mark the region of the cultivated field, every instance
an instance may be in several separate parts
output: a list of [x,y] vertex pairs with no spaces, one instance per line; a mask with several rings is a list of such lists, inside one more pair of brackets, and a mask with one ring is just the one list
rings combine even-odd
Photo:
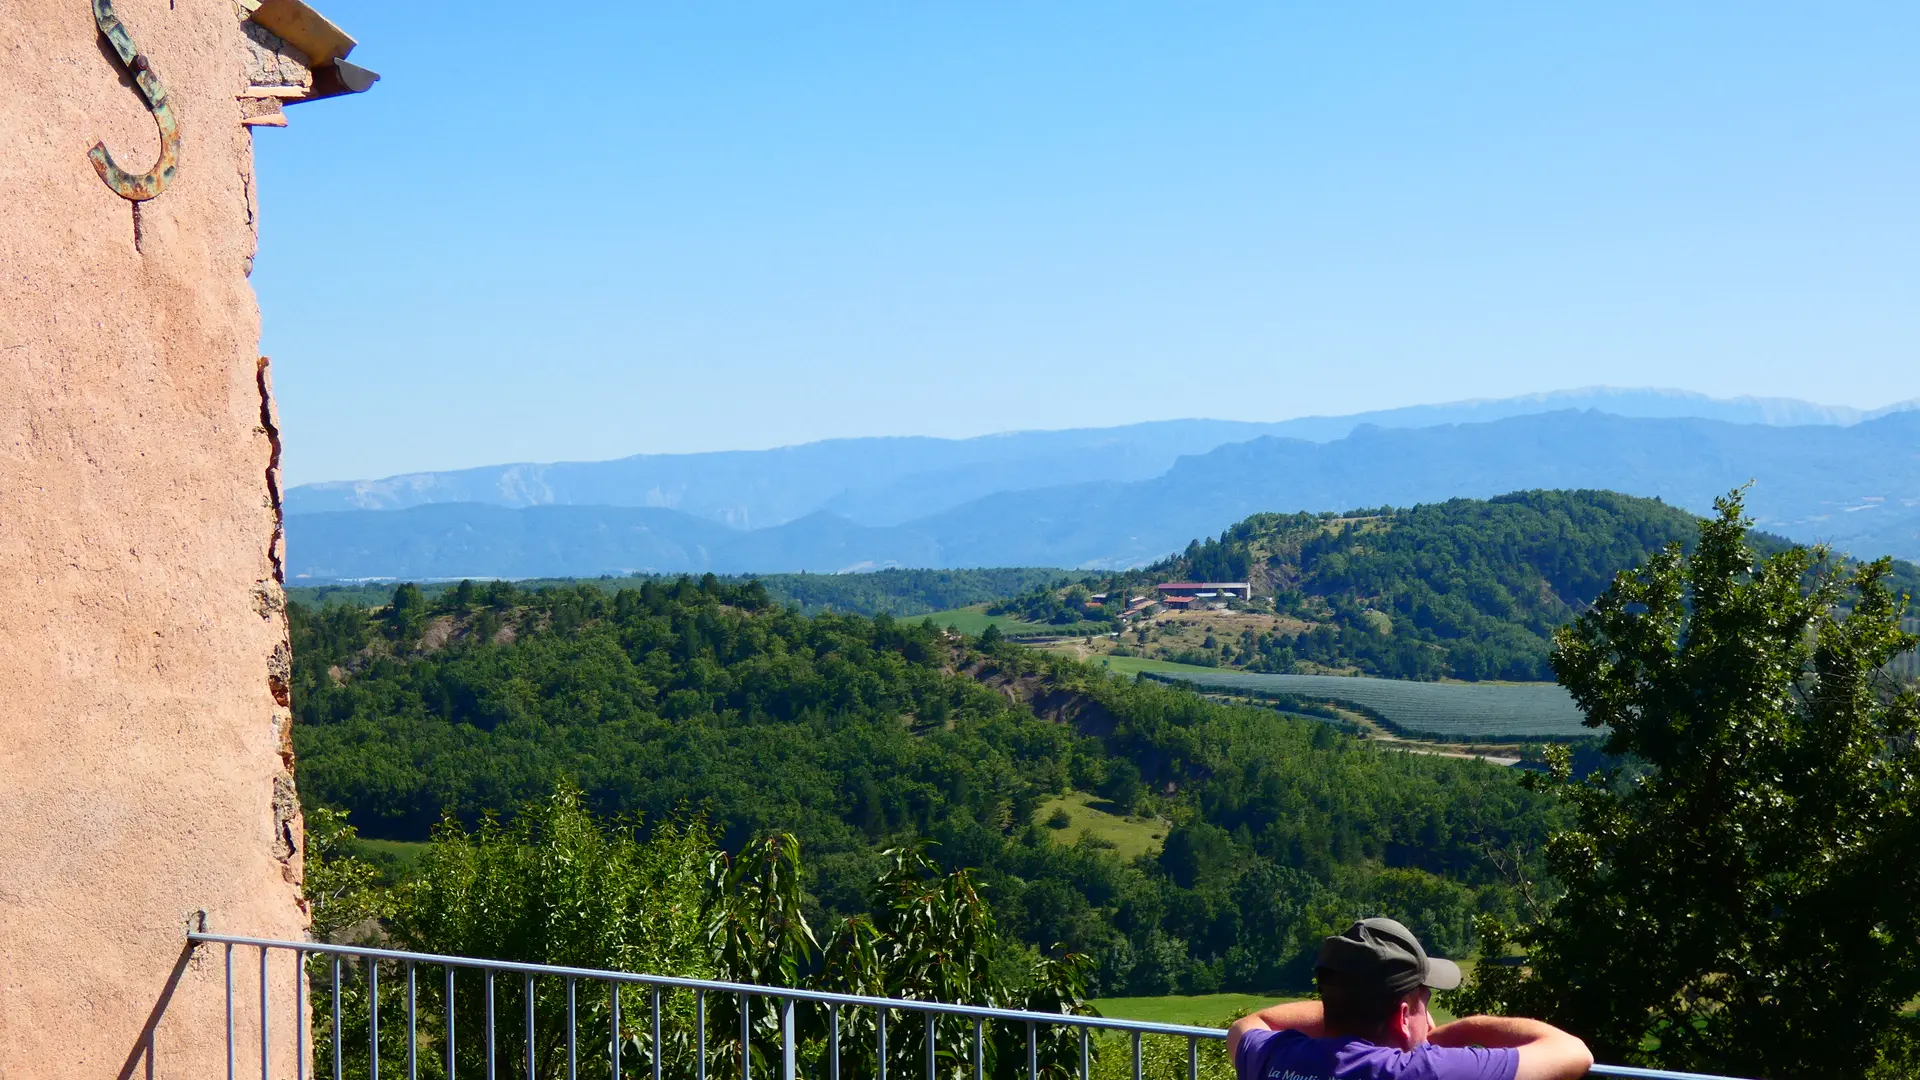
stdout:
[[1146,671],[1147,677],[1185,683],[1204,690],[1258,696],[1288,696],[1345,703],[1366,711],[1398,734],[1454,741],[1533,741],[1592,737],[1599,733],[1582,725],[1582,715],[1565,689],[1553,683],[1431,683],[1358,677],[1268,674],[1192,668],[1180,672]]

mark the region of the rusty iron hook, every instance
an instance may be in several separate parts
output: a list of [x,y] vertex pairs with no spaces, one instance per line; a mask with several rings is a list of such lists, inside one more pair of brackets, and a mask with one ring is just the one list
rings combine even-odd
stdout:
[[179,150],[179,133],[164,86],[145,55],[139,52],[112,7],[111,0],[91,0],[100,33],[106,37],[133,76],[156,121],[161,141],[159,158],[152,170],[144,174],[128,174],[116,164],[102,142],[96,142],[88,155],[101,179],[118,194],[129,200],[144,201],[158,196],[174,178]]

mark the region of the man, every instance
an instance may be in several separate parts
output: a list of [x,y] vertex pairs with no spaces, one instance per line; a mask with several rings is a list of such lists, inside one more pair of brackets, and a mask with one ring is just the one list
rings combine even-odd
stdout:
[[1315,973],[1321,1000],[1276,1005],[1239,1020],[1229,1029],[1227,1048],[1240,1080],[1573,1080],[1586,1074],[1594,1062],[1583,1040],[1540,1021],[1475,1015],[1435,1028],[1428,1010],[1430,991],[1456,988],[1461,982],[1460,968],[1449,960],[1428,957],[1415,936],[1397,920],[1372,917],[1355,923],[1343,934],[1325,939]]

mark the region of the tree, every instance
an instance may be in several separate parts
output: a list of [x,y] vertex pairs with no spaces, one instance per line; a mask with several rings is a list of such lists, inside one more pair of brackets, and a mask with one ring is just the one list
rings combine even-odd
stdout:
[[[869,892],[870,913],[843,920],[828,947],[820,987],[836,992],[915,1000],[953,1002],[1063,1014],[1086,1014],[1084,996],[1089,964],[1084,956],[1031,957],[1000,934],[989,906],[965,869],[946,873],[928,857],[924,841],[882,852],[887,864]],[[949,1017],[935,1024],[935,1076],[957,1080],[974,1075],[971,1022]],[[999,1023],[988,1027],[981,1062],[985,1075],[1004,1080],[1027,1075],[1026,1031]],[[1078,1074],[1078,1035],[1070,1028],[1052,1027],[1036,1033],[1035,1061],[1043,1080],[1064,1080]],[[878,1063],[877,1024],[873,1016],[849,1010],[842,1035],[843,1062],[855,1076],[875,1075]],[[925,1058],[927,1026],[902,1023],[886,1044],[891,1069],[910,1076]]]
[[[840,921],[824,959],[802,911],[806,898],[799,842],[787,833],[761,837],[729,857],[700,822],[656,824],[644,838],[629,819],[601,823],[583,805],[580,790],[564,782],[543,802],[525,804],[507,825],[489,817],[470,833],[451,819],[436,831],[416,876],[391,888],[349,854],[355,835],[339,812],[315,811],[319,835],[306,885],[317,925],[376,927],[408,950],[532,963],[701,978],[1084,1015],[1087,962],[1082,956],[1038,957],[998,929],[990,908],[965,870],[944,873],[917,844],[882,852],[887,864],[868,892],[872,913]],[[416,1002],[422,1028],[438,1030],[451,1011],[459,1032],[486,1031],[488,1015],[520,1016],[534,993],[532,1028],[503,1023],[494,1031],[497,1057],[520,1062],[531,1030],[534,1078],[609,1077],[608,1061],[596,1052],[569,1057],[566,1018],[573,1014],[581,1032],[607,1032],[612,1022],[612,996],[604,983],[532,980],[461,977],[449,1002],[437,979],[423,980]],[[740,1000],[732,994],[707,995],[705,1046],[699,1042],[693,993],[674,989],[659,995],[661,1041],[652,1040],[644,994],[633,989],[619,1026],[623,1061],[635,1076],[657,1069],[663,1077],[777,1075],[782,1019],[764,997],[753,1001],[750,1069],[742,1070]],[[342,1015],[342,1039],[315,1025],[316,1061],[324,1074],[339,1053],[344,1073],[368,1072],[370,993],[363,963],[333,969],[325,956],[309,960],[316,1015]],[[841,1016],[840,1050],[851,1075],[868,1075],[879,1051],[875,1013],[849,1009]],[[995,1080],[1026,1075],[1025,1029],[989,1024],[983,1064]],[[796,1008],[798,1050],[810,1076],[825,1074],[830,1020],[822,1008]],[[971,1021],[940,1021],[941,1074],[954,1080],[972,1076]],[[1041,1077],[1066,1080],[1079,1061],[1077,1035],[1063,1029],[1040,1034]],[[924,1059],[924,1027],[895,1014],[887,1060],[905,1074]],[[400,1016],[407,1008],[401,970],[383,965],[379,990],[381,1011]],[[460,1076],[488,1069],[486,1045],[468,1038],[455,1044]],[[406,1024],[382,1025],[380,1055],[395,1062],[407,1058]],[[420,1061],[429,1080],[444,1076],[437,1054]]]
[[424,623],[427,603],[422,592],[416,584],[405,583],[396,587],[384,616],[389,637],[397,642],[410,643],[419,636]]
[[[488,818],[471,834],[450,821],[437,830],[417,877],[395,890],[390,931],[402,947],[422,952],[688,977],[714,977],[717,958],[706,945],[702,913],[713,901],[706,874],[712,838],[700,824],[658,824],[644,840],[629,821],[602,826],[582,805],[579,789],[563,782],[544,803],[527,803],[507,826]],[[559,1076],[566,1062],[565,985],[545,979],[536,990],[535,1060],[541,1077]],[[488,1007],[481,979],[467,979],[457,987],[453,1007],[461,1031],[483,1030]],[[612,1006],[603,986],[582,987],[575,1005],[581,1029],[605,1031]],[[622,1019],[629,1062],[650,1063],[652,1049],[637,1011]],[[526,1051],[521,1027],[503,1024],[498,1036],[505,1060],[519,1060]],[[460,1073],[476,1075],[485,1067],[484,1048],[470,1039],[460,1046]],[[662,1004],[676,1033],[691,1019],[692,1002],[674,994]],[[514,980],[504,980],[496,991],[501,1010],[523,1009],[525,989]],[[694,1048],[682,1037],[666,1048],[665,1062],[690,1067]]]
[[[1887,589],[1887,560],[1838,571],[1822,549],[1792,549],[1760,559],[1748,543],[1739,492],[1719,501],[1691,559],[1673,545],[1636,571],[1623,573],[1587,613],[1557,635],[1553,666],[1593,725],[1609,728],[1605,750],[1632,763],[1576,783],[1564,748],[1554,752],[1549,780],[1569,801],[1575,824],[1551,840],[1547,860],[1565,891],[1516,940],[1530,952],[1524,967],[1483,964],[1471,1007],[1500,1006],[1547,1016],[1584,1036],[1601,1058],[1776,1078],[1914,1076],[1913,1025],[1900,1012],[1920,991],[1920,755],[1915,745],[1920,702],[1882,675],[1882,666],[1917,640],[1899,629],[1906,600]],[[1502,928],[1489,926],[1482,947],[1497,955],[1505,943]]]
[[1109,761],[1098,794],[1110,801],[1121,814],[1129,814],[1133,812],[1146,790],[1139,768],[1129,759],[1116,758]]

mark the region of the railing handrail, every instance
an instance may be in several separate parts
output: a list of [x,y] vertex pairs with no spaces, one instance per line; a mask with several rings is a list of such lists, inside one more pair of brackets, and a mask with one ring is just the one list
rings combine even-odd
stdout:
[[193,932],[187,936],[192,942],[294,950],[310,953],[344,955],[412,963],[638,984],[673,989],[702,990],[830,1004],[941,1013],[973,1018],[1045,1023],[1209,1039],[1225,1039],[1225,1029],[1058,1013],[1048,1013],[921,1000],[873,997],[794,988],[552,965],[400,951],[385,949]]
[[[403,951],[372,947],[199,932],[190,932],[186,937],[194,944],[237,946],[428,965],[632,984],[668,989],[694,990],[842,1006],[889,1009],[1031,1024],[1071,1026],[1144,1035],[1165,1035],[1192,1039],[1225,1040],[1226,1029],[1061,1013],[1049,1013],[922,1000],[851,995],[797,988],[501,960]],[[1588,1075],[1636,1080],[1740,1080],[1720,1075],[1596,1063]]]

